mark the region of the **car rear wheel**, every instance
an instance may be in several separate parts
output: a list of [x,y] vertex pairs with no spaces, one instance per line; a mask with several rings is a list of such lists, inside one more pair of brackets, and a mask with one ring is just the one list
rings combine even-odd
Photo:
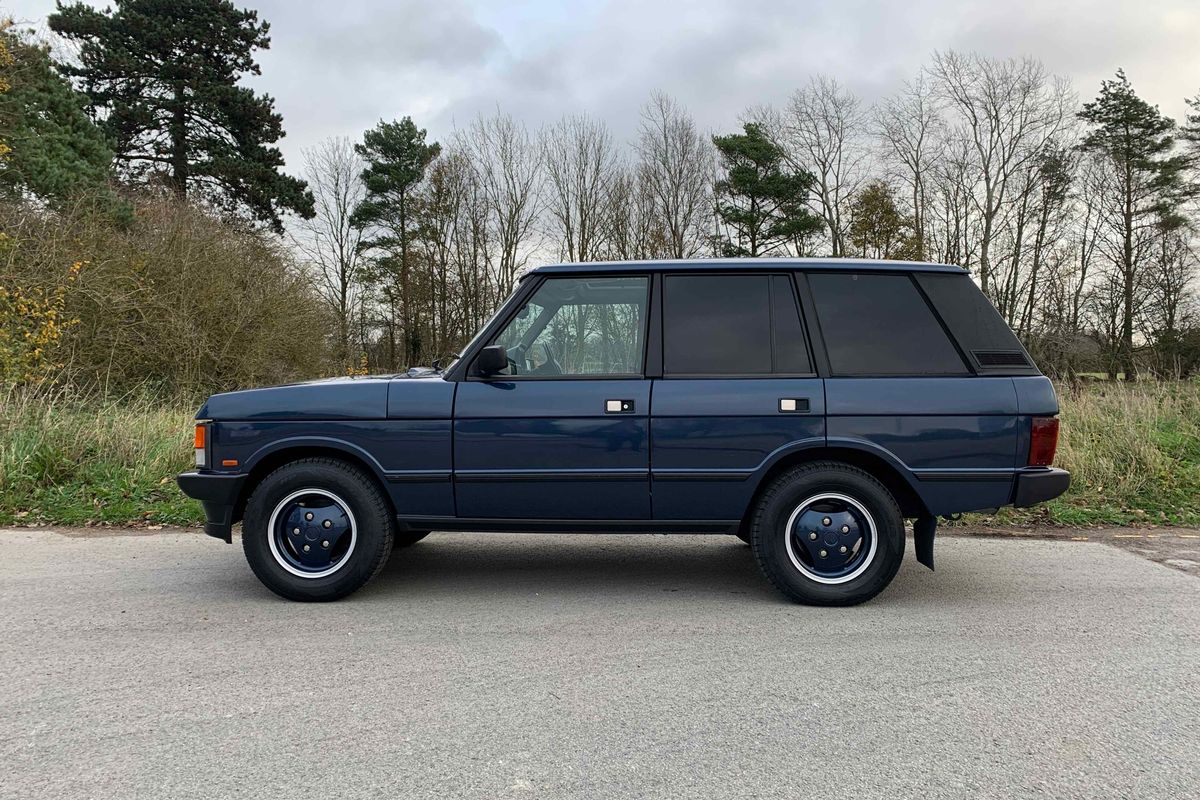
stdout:
[[255,489],[247,503],[243,523],[243,549],[253,572],[270,589],[286,599],[302,601],[327,601],[339,599],[362,587],[379,572],[392,550],[395,524],[388,502],[373,479],[357,467],[334,459],[312,458],[288,463],[268,475]]
[[903,519],[894,498],[880,482],[863,470],[837,462],[812,462],[789,470],[777,478],[761,497],[750,524],[751,545],[762,571],[782,593],[795,601],[815,605],[854,605],[871,599],[889,584],[900,567],[904,546]]

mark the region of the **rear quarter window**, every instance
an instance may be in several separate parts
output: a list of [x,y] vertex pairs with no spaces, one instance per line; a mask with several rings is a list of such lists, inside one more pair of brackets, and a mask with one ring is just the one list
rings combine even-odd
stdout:
[[967,274],[917,273],[915,278],[961,347],[974,362],[977,369],[986,374],[1041,374],[1016,336],[993,305]]
[[808,279],[833,374],[845,376],[916,376],[969,374],[967,367],[939,321],[908,274],[810,273]]

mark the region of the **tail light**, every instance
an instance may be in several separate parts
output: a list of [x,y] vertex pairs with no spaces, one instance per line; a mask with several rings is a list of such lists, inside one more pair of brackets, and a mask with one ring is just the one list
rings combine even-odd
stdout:
[[207,467],[207,434],[208,426],[205,424],[196,424],[194,433],[195,465],[200,468]]
[[1032,417],[1030,445],[1028,459],[1028,466],[1050,466],[1053,462],[1056,451],[1059,431],[1059,419],[1055,417]]

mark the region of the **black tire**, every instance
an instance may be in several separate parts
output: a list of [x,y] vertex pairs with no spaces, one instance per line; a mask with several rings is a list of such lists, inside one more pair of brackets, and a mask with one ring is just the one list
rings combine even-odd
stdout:
[[[373,478],[357,467],[335,459],[309,458],[288,463],[269,474],[254,490],[247,503],[243,523],[243,548],[250,567],[263,584],[280,596],[295,601],[320,602],[340,599],[362,587],[381,570],[391,552],[395,531],[395,522],[389,503]],[[280,544],[272,550],[270,523],[272,516],[285,500],[305,490],[328,493],[343,503],[351,513],[351,537],[347,552],[326,574],[314,577],[294,573],[298,566],[284,566],[288,559],[280,554]]]
[[[825,606],[845,606],[858,604],[873,598],[891,582],[899,568],[904,552],[904,526],[899,507],[887,488],[865,471],[839,462],[812,462],[789,470],[778,477],[762,495],[752,516],[750,528],[751,545],[762,572],[785,595],[796,602]],[[806,509],[822,507],[821,502],[843,503],[846,514],[860,517],[862,524],[843,536],[852,537],[850,555],[838,557],[832,550],[840,544],[832,539],[827,551],[839,559],[847,559],[845,574],[823,574],[814,554],[788,530],[789,521]],[[826,535],[838,536],[841,529],[817,532],[820,523],[814,523],[813,538],[818,541],[812,548],[822,547]],[[810,503],[814,498],[844,498]],[[874,548],[870,548],[868,532],[874,540]]]
[[419,542],[429,535],[432,531],[396,531],[393,537],[393,550],[409,547]]

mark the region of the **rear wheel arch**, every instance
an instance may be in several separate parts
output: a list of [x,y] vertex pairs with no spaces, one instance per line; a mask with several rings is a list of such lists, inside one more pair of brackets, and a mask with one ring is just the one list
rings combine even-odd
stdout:
[[797,466],[816,461],[832,461],[859,468],[879,481],[892,495],[905,518],[915,518],[929,515],[929,511],[917,491],[896,466],[881,456],[867,450],[850,447],[833,446],[808,448],[787,454],[775,461],[760,477],[742,518],[741,530],[745,531],[764,493],[780,475]]

